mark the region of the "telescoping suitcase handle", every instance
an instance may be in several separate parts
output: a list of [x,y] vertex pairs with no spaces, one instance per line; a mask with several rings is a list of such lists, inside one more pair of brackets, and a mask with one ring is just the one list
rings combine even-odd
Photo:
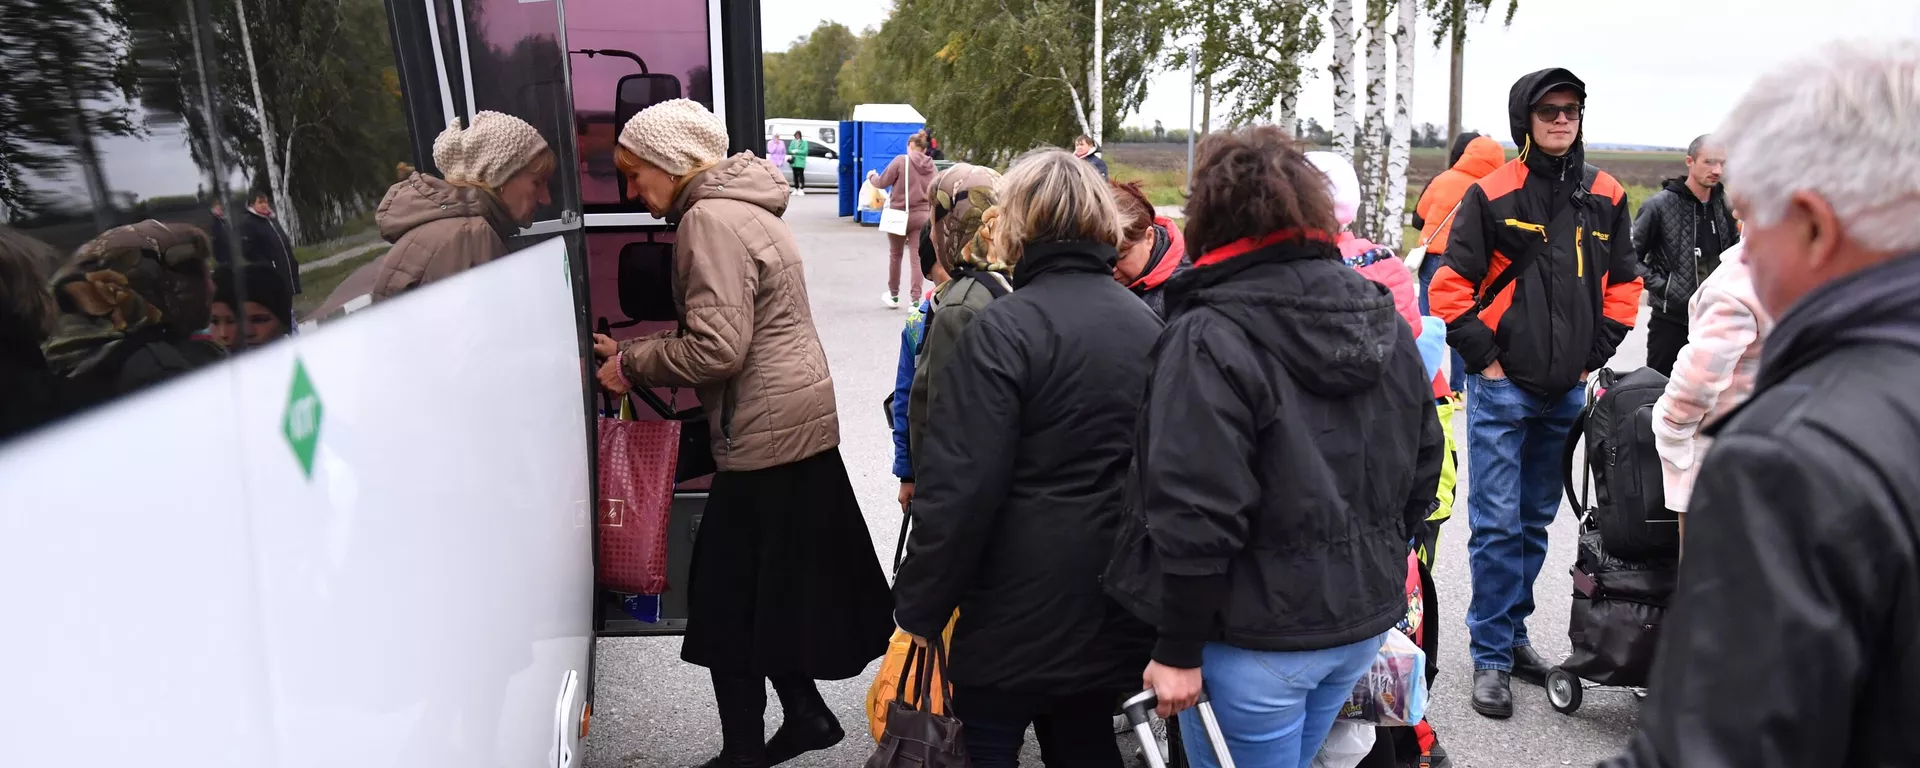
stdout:
[[[1122,708],[1126,718],[1140,740],[1150,768],[1166,768],[1166,763],[1159,749],[1151,727],[1151,715],[1157,707],[1158,701],[1154,691],[1146,690],[1126,700]],[[1224,737],[1208,697],[1203,691],[1196,706],[1205,730],[1208,743],[1212,745],[1218,764],[1223,768],[1235,768],[1235,763],[1225,743]]]

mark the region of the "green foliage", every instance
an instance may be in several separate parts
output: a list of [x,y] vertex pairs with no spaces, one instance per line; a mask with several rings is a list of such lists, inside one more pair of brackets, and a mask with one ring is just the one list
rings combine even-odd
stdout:
[[765,81],[765,107],[767,116],[810,119],[845,119],[849,114],[853,103],[844,97],[840,83],[843,68],[861,52],[863,40],[845,26],[835,22],[823,22],[807,36],[797,39],[787,51],[763,54],[763,73]]
[[51,202],[39,199],[27,187],[25,175],[80,182],[71,176],[70,156],[78,156],[81,174],[99,174],[99,162],[93,148],[94,137],[138,134],[141,129],[133,122],[128,103],[137,91],[138,72],[135,59],[128,55],[124,11],[112,0],[9,0],[0,27],[0,111],[0,219],[17,220],[40,210]]
[[1187,0],[1180,10],[1178,31],[1199,39],[1198,47],[1174,52],[1171,58],[1172,67],[1186,67],[1197,64],[1197,78],[1204,83],[1210,79],[1216,91],[1233,95],[1228,120],[1242,125],[1268,117],[1283,97],[1297,93],[1308,71],[1300,63],[1318,47],[1324,35],[1319,13],[1324,7],[1322,0]]
[[[1433,22],[1432,32],[1435,47],[1446,47],[1456,28],[1464,28],[1471,23],[1471,17],[1476,13],[1483,15],[1491,11],[1497,0],[1425,0],[1426,14]],[[1510,26],[1517,12],[1519,0],[1507,0],[1503,23]]]
[[867,103],[900,103],[908,100],[901,82],[902,69],[897,62],[881,55],[879,46],[873,43],[877,30],[870,28],[861,33],[857,53],[841,67],[836,79],[840,96],[849,107]]
[[[873,39],[878,58],[894,67],[885,81],[897,84],[900,96],[925,114],[953,157],[996,166],[1020,152],[1038,145],[1064,145],[1082,130],[1080,115],[1092,113],[1088,91],[1093,31],[1092,0],[897,0],[894,12]],[[1104,130],[1112,131],[1144,100],[1147,81],[1173,26],[1170,0],[1107,0],[1105,27]]]

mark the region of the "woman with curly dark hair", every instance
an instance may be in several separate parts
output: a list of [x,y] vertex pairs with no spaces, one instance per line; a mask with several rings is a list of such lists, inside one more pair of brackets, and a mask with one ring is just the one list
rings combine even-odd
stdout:
[[[1186,233],[1196,266],[1167,286],[1167,320],[1137,431],[1132,482],[1136,494],[1106,581],[1109,592],[1159,631],[1143,683],[1157,691],[1164,715],[1189,707],[1206,687],[1231,751],[1241,765],[1308,766],[1357,681],[1370,667],[1389,630],[1404,616],[1408,541],[1426,516],[1439,475],[1442,442],[1422,359],[1389,291],[1344,265],[1335,243],[1336,219],[1326,180],[1282,130],[1264,125],[1209,136],[1200,147]],[[1211,750],[1203,742],[1188,749],[1193,765],[1211,766]],[[1184,733],[1203,733],[1197,723],[1183,722]]]

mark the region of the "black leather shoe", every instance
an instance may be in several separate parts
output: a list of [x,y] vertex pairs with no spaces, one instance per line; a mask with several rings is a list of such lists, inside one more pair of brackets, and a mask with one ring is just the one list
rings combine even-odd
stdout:
[[698,768],[768,768],[771,764],[766,762],[763,755],[722,750],[720,754],[701,764]]
[[828,749],[838,744],[845,736],[843,729],[831,714],[822,713],[797,719],[792,718],[786,719],[765,746],[766,762],[768,766],[778,765],[807,752]]
[[1511,717],[1513,710],[1513,702],[1510,687],[1510,673],[1497,670],[1478,670],[1474,676],[1474,688],[1471,703],[1473,709],[1483,716],[1498,719],[1505,719]]
[[1550,668],[1530,646],[1518,646],[1511,649],[1513,677],[1534,685],[1544,687],[1546,676]]

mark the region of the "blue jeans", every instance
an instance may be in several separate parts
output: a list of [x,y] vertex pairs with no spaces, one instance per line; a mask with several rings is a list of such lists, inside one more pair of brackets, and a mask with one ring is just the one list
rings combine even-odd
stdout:
[[[1369,671],[1385,639],[1384,634],[1348,645],[1323,650],[1299,652],[1254,651],[1212,642],[1204,648],[1202,669],[1205,686],[1235,764],[1265,768],[1307,768],[1321,748],[1342,705],[1346,704],[1357,682]],[[1190,765],[1200,768],[1219,768],[1197,709],[1181,712],[1180,729]]]
[[1503,379],[1493,380],[1474,374],[1467,381],[1469,556],[1472,590],[1467,619],[1474,669],[1512,671],[1512,648],[1530,645],[1525,623],[1535,608],[1533,589],[1547,551],[1549,526],[1555,518],[1563,495],[1562,453],[1566,436],[1584,404],[1585,388],[1580,385],[1555,398],[1542,398]]
[[[1442,265],[1442,261],[1437,254],[1430,254],[1421,263],[1418,279],[1418,294],[1419,310],[1423,316],[1430,316],[1429,287],[1434,276]],[[1449,389],[1454,392],[1461,392],[1465,390],[1464,383],[1466,374],[1464,360],[1457,351],[1451,351],[1451,365],[1449,377]]]

